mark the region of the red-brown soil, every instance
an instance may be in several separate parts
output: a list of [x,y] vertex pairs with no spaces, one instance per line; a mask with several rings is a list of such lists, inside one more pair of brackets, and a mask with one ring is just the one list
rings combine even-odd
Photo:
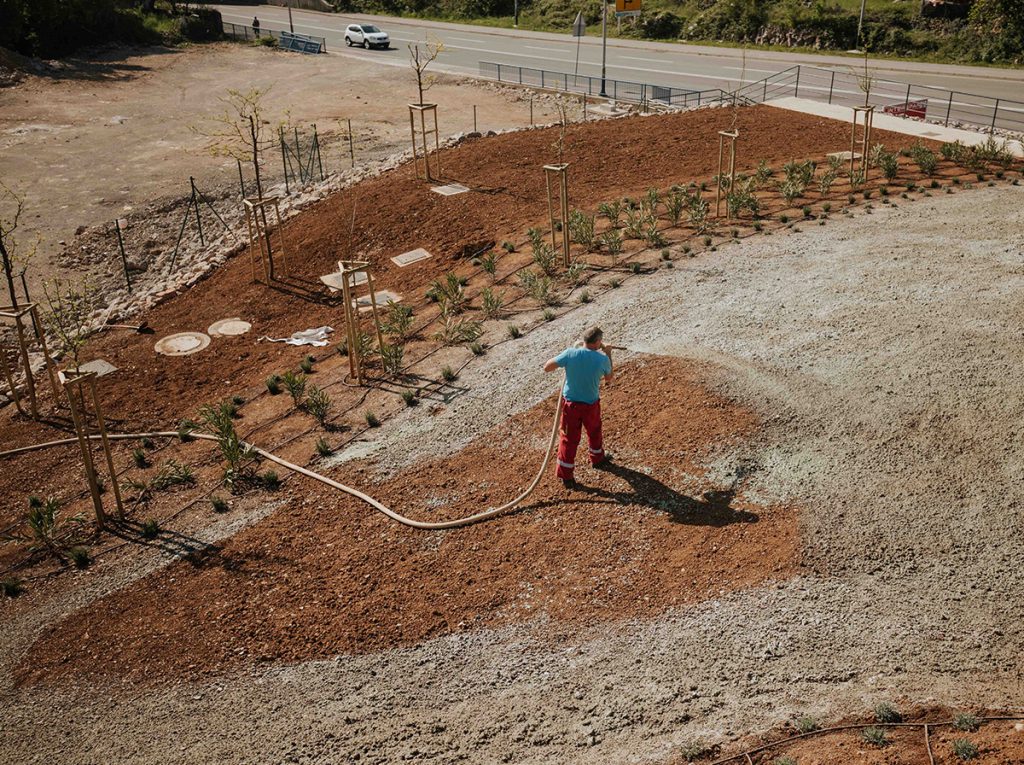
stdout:
[[[584,490],[568,494],[550,472],[523,508],[492,522],[446,532],[421,532],[396,524],[361,503],[308,481],[288,483],[285,507],[211,551],[183,560],[79,611],[48,630],[32,648],[17,671],[21,683],[52,682],[65,678],[156,680],[220,672],[262,661],[293,662],[351,652],[369,652],[475,629],[548,621],[549,636],[639,617],[792,574],[798,564],[797,517],[790,507],[759,507],[705,478],[701,462],[727,445],[753,437],[759,428],[755,415],[705,388],[698,370],[674,359],[651,358],[636,362],[605,395],[605,431],[619,458],[610,473],[580,468]],[[505,501],[529,481],[539,463],[554,404],[549,400],[479,438],[460,453],[401,474],[368,490],[388,505],[417,518],[458,517]],[[351,465],[339,480],[365,486],[364,468]]]
[[[754,765],[773,765],[787,757],[799,765],[930,765],[923,726],[886,728],[888,744],[880,747],[865,741],[861,729],[825,733],[774,746],[750,756]],[[958,765],[964,761],[955,754],[953,745],[956,740],[967,740],[979,747],[977,757],[967,761],[981,765],[1021,765],[1024,761],[1024,727],[1018,727],[1024,720],[996,720],[984,723],[974,732],[959,731],[949,724],[930,727],[930,745],[935,765]],[[948,721],[955,716],[949,709],[912,715],[911,721]],[[795,733],[790,730],[769,738],[781,740]],[[747,762],[742,756],[732,761],[736,763]],[[993,717],[1006,716],[1000,712],[992,712]],[[686,760],[672,759],[673,765]]]
[[[546,210],[540,164],[552,160],[556,129],[537,129],[470,141],[444,153],[444,174],[473,188],[473,193],[444,198],[413,177],[411,165],[363,182],[307,210],[288,224],[294,276],[271,288],[251,282],[248,255],[237,256],[205,280],[143,316],[157,331],[155,337],[114,330],[93,338],[82,359],[106,358],[120,370],[102,380],[100,390],[113,431],[172,428],[182,417],[193,417],[199,404],[242,392],[250,400],[240,431],[268,448],[296,435],[294,423],[280,425],[269,442],[261,426],[287,414],[280,400],[268,401],[260,383],[267,375],[295,367],[308,350],[254,341],[258,335],[283,336],[302,328],[330,324],[341,330],[341,307],[311,300],[309,289],[319,289],[318,275],[334,269],[336,259],[353,254],[371,260],[378,287],[398,290],[415,306],[419,323],[430,321],[438,312],[422,298],[428,280],[451,269],[472,277],[468,292],[474,296],[489,280],[462,260],[464,250],[508,239],[521,245],[526,227],[542,222]],[[565,147],[573,206],[594,210],[599,202],[627,195],[640,196],[646,188],[707,179],[717,171],[717,131],[732,124],[732,110],[713,110],[577,124],[570,127]],[[848,127],[840,122],[759,106],[734,113],[742,136],[738,169],[751,169],[763,158],[776,166],[791,159],[816,158],[846,144]],[[25,494],[81,495],[82,482],[78,470],[53,470],[54,456],[27,455],[0,473],[0,495],[10,499],[0,510],[0,528],[8,528],[21,512]],[[253,331],[244,337],[215,339],[208,349],[193,356],[177,358],[158,357],[151,348],[156,337],[184,330],[204,330],[212,321],[234,315],[253,322]],[[9,406],[1,413],[4,445],[17,446],[68,434],[49,427],[23,423]],[[320,365],[316,384],[329,387],[339,411],[351,407],[365,394],[341,387],[345,363],[334,356]],[[433,259],[399,270],[388,258],[420,245],[436,253]],[[437,347],[428,330],[406,347],[406,360],[415,360]],[[368,401],[381,416],[402,404],[396,395],[373,393]],[[502,256],[498,275],[505,276],[530,261],[526,252]],[[892,148],[909,145],[910,137],[880,132],[875,137]],[[670,232],[670,239],[700,239],[682,226]],[[513,281],[501,284],[509,302],[521,294]],[[356,206],[354,248],[348,247],[353,202]],[[785,206],[777,200],[762,200],[767,213]],[[118,466],[128,466],[127,446],[119,449]],[[821,207],[816,189],[803,201]],[[838,183],[833,197],[839,201],[845,195]],[[330,358],[330,348],[314,353]],[[905,161],[903,173],[914,174]]]

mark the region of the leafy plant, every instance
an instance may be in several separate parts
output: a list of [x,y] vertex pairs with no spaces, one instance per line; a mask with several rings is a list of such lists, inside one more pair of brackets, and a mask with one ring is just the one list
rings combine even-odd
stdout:
[[282,379],[280,375],[276,374],[272,374],[265,379],[265,386],[270,395],[278,395],[281,391],[281,387]]
[[403,390],[400,395],[407,407],[413,407],[418,405],[418,399],[414,390]]
[[538,229],[532,228],[527,232],[531,247],[533,261],[545,275],[551,275],[555,273],[557,269],[557,261],[556,254],[553,248],[545,239],[543,233]]
[[389,299],[384,310],[384,319],[381,325],[381,330],[384,334],[402,341],[408,339],[413,323],[413,308]]
[[436,279],[431,282],[429,290],[441,305],[442,314],[458,314],[465,310],[468,303],[468,299],[465,293],[464,284],[462,280],[456,273],[448,272],[443,279]]
[[598,243],[595,234],[595,218],[579,210],[573,210],[569,212],[568,221],[568,229],[571,241],[581,245],[588,251],[593,250]]
[[228,501],[222,497],[214,495],[210,497],[211,506],[214,512],[218,513],[222,513],[226,512],[230,509]]
[[823,197],[829,194],[834,183],[837,178],[837,173],[830,168],[821,174],[818,179],[818,189],[821,196]]
[[876,727],[872,726],[867,728],[862,731],[862,737],[865,742],[881,747],[885,746],[889,743],[886,732],[884,728]]
[[192,432],[198,429],[199,425],[188,419],[184,419],[180,421],[177,431],[178,438],[183,443],[187,443],[194,440]]
[[678,187],[674,187],[670,191],[665,201],[666,212],[673,226],[678,226],[682,217],[682,214],[688,203],[686,192],[682,189]]
[[620,219],[622,212],[622,204],[618,199],[610,202],[604,202],[598,205],[598,210],[599,214],[607,219],[613,229],[619,228],[620,223]]
[[972,714],[962,714],[957,715],[954,719],[953,725],[956,730],[967,732],[975,732],[980,726],[981,721],[978,717]]
[[301,373],[295,373],[289,370],[282,375],[281,381],[293,400],[293,406],[299,407],[305,394],[308,381],[305,375]]
[[856,190],[861,188],[864,184],[866,180],[865,170],[861,169],[853,172],[850,176],[850,184],[851,188]]
[[896,153],[887,151],[882,153],[878,160],[878,165],[881,170],[883,175],[887,181],[891,182],[897,177],[899,170],[899,159]]
[[901,722],[902,716],[892,705],[887,702],[881,702],[874,707],[874,711],[875,719],[881,723],[896,723]]
[[662,233],[657,226],[657,220],[651,216],[647,221],[646,225],[643,232],[643,239],[652,247],[660,247],[667,243],[667,241]]
[[140,448],[134,448],[131,453],[134,465],[140,469],[144,469],[150,465],[146,452]]
[[299,364],[300,369],[303,373],[308,374],[312,373],[314,368],[314,359],[310,356],[306,356]]
[[70,368],[78,369],[80,362],[80,354],[91,332],[90,319],[93,307],[99,296],[97,291],[87,280],[78,285],[56,279],[51,282],[43,281],[43,291],[48,309],[42,318],[42,322],[50,333],[57,338],[58,347],[61,354],[70,358]]
[[367,411],[364,416],[367,424],[369,428],[375,428],[379,427],[381,423],[379,419],[375,413],[371,411]]
[[401,374],[401,366],[402,360],[406,354],[406,347],[400,343],[385,343],[381,347],[381,365],[384,369],[385,374],[395,377]]
[[80,546],[76,546],[68,549],[68,559],[77,569],[85,569],[91,564],[91,557],[87,548]]
[[780,185],[780,191],[788,204],[792,204],[795,200],[803,195],[805,190],[805,186],[799,178],[798,177],[788,178]]
[[622,252],[623,248],[623,243],[622,236],[619,230],[615,229],[610,229],[601,236],[601,244],[612,258],[613,263]]
[[29,497],[29,506],[24,518],[24,528],[2,537],[3,539],[20,542],[26,545],[29,553],[48,552],[60,558],[63,546],[58,539],[59,525],[57,514],[60,507],[59,501],[55,498],[48,498],[44,501],[36,497]]
[[16,598],[24,592],[24,582],[20,578],[13,576],[7,576],[0,580],[0,595],[9,598]]
[[502,244],[502,249],[504,249],[507,253],[511,253],[515,252],[516,248],[512,242],[508,241],[504,241]]
[[449,315],[443,315],[441,328],[433,337],[445,346],[450,346],[473,342],[483,334],[483,328],[480,322]]
[[309,389],[304,403],[304,407],[314,418],[321,427],[327,427],[332,407],[332,401],[329,395],[321,388],[313,384]]
[[484,354],[485,350],[484,345],[477,341],[469,344],[469,348],[471,352],[474,356],[480,356]]
[[938,160],[935,154],[930,149],[917,142],[911,149],[911,156],[922,172],[928,177],[932,176],[937,168]]
[[[248,463],[255,457],[252,447],[243,443],[237,433],[232,419],[226,415],[222,408],[207,404],[200,408],[199,415],[206,431],[213,435],[216,439],[222,455],[227,465],[224,474],[225,483],[232,492],[238,489],[242,480],[246,479],[250,472]],[[303,390],[305,384],[303,379]]]
[[631,206],[626,208],[625,213],[624,234],[626,238],[639,239],[643,239],[646,226],[646,218],[642,206],[633,207]]
[[702,197],[700,193],[694,193],[690,196],[688,208],[690,223],[698,233],[703,233],[707,230],[708,224],[708,218],[710,207],[709,203]]
[[748,179],[737,184],[728,193],[726,200],[730,216],[736,217],[740,215],[743,210],[748,210],[754,217],[760,212],[760,202],[754,192],[754,179]]
[[270,491],[274,491],[280,488],[281,480],[277,473],[272,470],[268,470],[260,475],[260,482],[265,489]]
[[801,716],[795,721],[795,726],[800,733],[809,733],[818,730],[819,726],[817,722],[813,717],[807,716]]
[[979,754],[979,749],[977,745],[967,739],[957,739],[953,741],[952,748],[955,755],[962,761],[967,761],[977,758]]
[[502,293],[496,291],[490,287],[486,287],[481,294],[481,312],[486,319],[494,319],[499,317],[502,313],[504,306],[504,297]]
[[195,473],[189,465],[178,462],[171,458],[161,467],[148,484],[149,488],[155,491],[162,491],[173,487],[194,485],[196,481]]
[[694,739],[683,742],[680,747],[679,751],[679,755],[688,762],[692,762],[705,756],[710,751],[708,746],[702,741]]
[[143,538],[149,540],[156,538],[161,530],[159,522],[157,520],[150,518],[143,523],[141,528],[140,533]]
[[539,274],[531,270],[526,270],[519,273],[520,285],[528,295],[542,305],[555,305],[559,302],[554,292],[552,279],[547,274]]
[[507,332],[510,339],[519,339],[522,335],[522,331],[517,324],[507,324]]

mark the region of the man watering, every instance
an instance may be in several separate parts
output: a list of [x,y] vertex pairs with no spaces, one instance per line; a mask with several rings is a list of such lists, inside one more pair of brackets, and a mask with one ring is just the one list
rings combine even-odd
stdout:
[[603,331],[598,327],[592,327],[584,333],[582,346],[570,347],[544,364],[544,372],[551,372],[564,367],[566,377],[564,387],[561,420],[561,434],[558,453],[556,474],[568,489],[577,488],[574,476],[575,460],[582,429],[586,429],[591,464],[595,467],[606,467],[612,458],[603,449],[599,386],[601,379],[612,380],[611,347],[603,344]]

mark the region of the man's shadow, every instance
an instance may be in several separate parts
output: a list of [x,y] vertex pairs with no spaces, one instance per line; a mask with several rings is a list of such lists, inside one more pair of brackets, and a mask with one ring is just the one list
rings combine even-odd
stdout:
[[737,523],[755,523],[760,519],[756,514],[731,507],[736,494],[735,484],[728,489],[705,492],[701,498],[697,499],[678,492],[653,477],[613,462],[603,471],[626,481],[630,490],[612,491],[598,487],[579,484],[579,491],[594,496],[620,503],[644,506],[667,514],[674,523],[719,527]]

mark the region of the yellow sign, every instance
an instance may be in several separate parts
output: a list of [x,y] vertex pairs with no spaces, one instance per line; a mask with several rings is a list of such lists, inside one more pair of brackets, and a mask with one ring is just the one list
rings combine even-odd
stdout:
[[641,0],[616,0],[616,13],[640,12],[641,8]]

